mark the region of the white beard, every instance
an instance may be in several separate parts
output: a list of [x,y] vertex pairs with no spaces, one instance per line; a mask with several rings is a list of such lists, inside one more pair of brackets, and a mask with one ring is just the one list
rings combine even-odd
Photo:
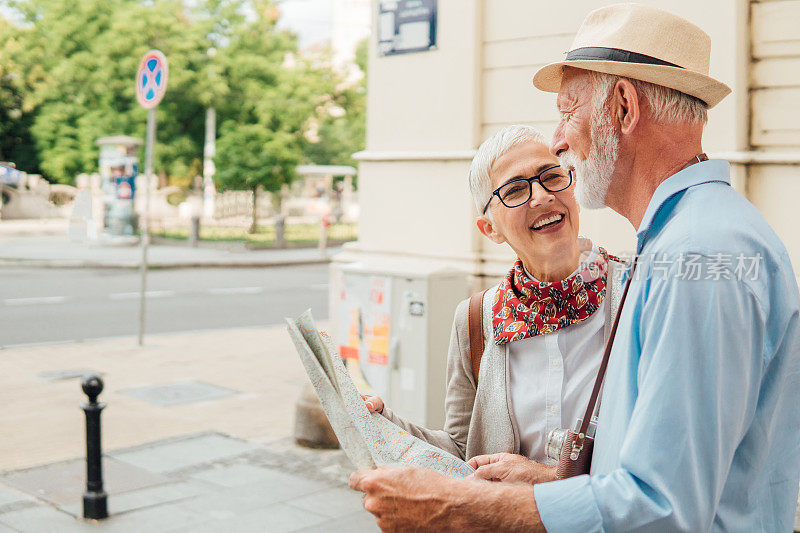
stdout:
[[564,153],[558,158],[562,168],[569,168],[574,167],[576,176],[575,196],[580,205],[588,209],[599,209],[605,207],[605,201],[616,164],[618,155],[619,135],[613,127],[605,121],[602,112],[593,114],[590,127],[590,132],[592,141],[589,154],[586,160],[580,160],[571,150]]

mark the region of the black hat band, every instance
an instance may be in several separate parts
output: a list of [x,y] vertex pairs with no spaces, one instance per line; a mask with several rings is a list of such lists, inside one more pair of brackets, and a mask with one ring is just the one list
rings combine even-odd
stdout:
[[643,64],[674,67],[683,69],[684,67],[647,55],[616,48],[598,47],[582,47],[569,52],[566,57],[566,61],[585,60],[596,60]]

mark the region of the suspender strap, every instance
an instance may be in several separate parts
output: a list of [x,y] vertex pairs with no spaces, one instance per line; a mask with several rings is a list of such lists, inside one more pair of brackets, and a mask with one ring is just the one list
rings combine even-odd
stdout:
[[610,354],[617,329],[621,313],[635,270],[638,257],[634,256],[630,272],[623,291],[611,331],[605,345],[604,355],[599,368],[598,373],[586,411],[579,430],[576,443],[581,448],[593,415],[608,364]]
[[484,349],[483,322],[483,298],[486,291],[482,291],[472,295],[469,302],[468,313],[468,326],[469,342],[470,360],[475,387],[477,388],[480,364]]

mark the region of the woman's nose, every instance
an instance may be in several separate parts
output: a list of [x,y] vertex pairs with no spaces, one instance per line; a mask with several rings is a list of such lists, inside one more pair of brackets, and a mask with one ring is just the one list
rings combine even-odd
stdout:
[[535,207],[553,202],[555,198],[553,194],[545,189],[537,182],[533,182],[531,185],[531,197],[529,203],[531,207]]

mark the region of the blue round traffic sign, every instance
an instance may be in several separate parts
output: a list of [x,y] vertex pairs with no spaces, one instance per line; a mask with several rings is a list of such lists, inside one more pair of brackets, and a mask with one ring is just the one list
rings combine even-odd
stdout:
[[158,105],[166,92],[168,71],[168,65],[167,60],[163,53],[157,50],[152,50],[146,53],[140,64],[136,77],[137,93],[138,102],[144,107],[149,109]]

